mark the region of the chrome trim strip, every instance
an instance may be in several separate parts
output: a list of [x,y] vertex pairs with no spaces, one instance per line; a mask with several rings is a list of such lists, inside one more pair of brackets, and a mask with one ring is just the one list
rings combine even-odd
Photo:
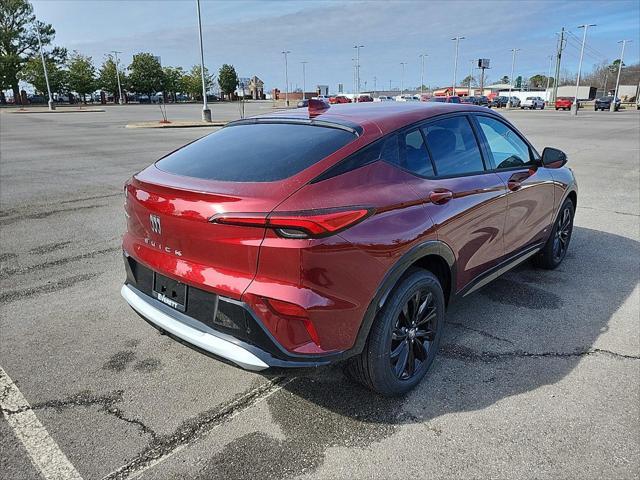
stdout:
[[123,285],[121,289],[121,295],[133,309],[157,326],[183,340],[208,352],[226,359],[248,370],[259,371],[268,368],[267,364],[249,351],[231,342],[205,332],[196,329],[163,312],[148,302],[129,285]]

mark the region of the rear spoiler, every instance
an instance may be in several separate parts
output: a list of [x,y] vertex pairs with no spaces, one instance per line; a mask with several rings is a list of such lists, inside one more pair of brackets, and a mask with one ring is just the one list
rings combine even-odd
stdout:
[[354,123],[341,119],[322,120],[313,118],[287,117],[283,116],[272,117],[265,116],[255,117],[233,121],[226,124],[225,128],[241,125],[259,124],[293,124],[306,125],[338,129],[347,131],[357,136],[362,134],[362,127]]

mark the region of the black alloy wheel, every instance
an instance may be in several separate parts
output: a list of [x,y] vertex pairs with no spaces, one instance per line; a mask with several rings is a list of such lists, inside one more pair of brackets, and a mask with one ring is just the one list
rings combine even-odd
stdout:
[[397,316],[392,335],[390,351],[390,362],[396,377],[401,380],[408,380],[420,371],[424,366],[435,337],[438,318],[433,294],[428,289],[420,289],[408,299]]
[[553,242],[553,258],[555,262],[561,262],[566,254],[572,230],[572,213],[571,209],[567,204],[559,216]]

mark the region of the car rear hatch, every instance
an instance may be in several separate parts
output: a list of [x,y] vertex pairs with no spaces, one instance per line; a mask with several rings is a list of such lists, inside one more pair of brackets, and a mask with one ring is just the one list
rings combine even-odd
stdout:
[[[227,127],[176,151],[134,176],[125,188],[126,195],[127,229],[123,244],[126,253],[156,272],[212,292],[238,299],[253,279],[257,268],[258,253],[265,234],[265,227],[259,224],[233,225],[215,222],[216,216],[234,214],[266,217],[275,207],[301,186],[295,175],[333,153],[357,137],[352,132],[334,128],[276,124],[252,124]],[[296,127],[294,132],[284,127]]]

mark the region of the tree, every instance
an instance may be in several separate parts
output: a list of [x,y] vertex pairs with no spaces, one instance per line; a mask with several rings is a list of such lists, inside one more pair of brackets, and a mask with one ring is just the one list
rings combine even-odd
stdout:
[[509,76],[505,75],[500,79],[500,83],[505,84],[506,84],[510,83]]
[[[103,89],[108,93],[112,94],[116,103],[119,101],[118,74],[113,56],[109,55],[108,54],[99,70],[97,81],[97,87]],[[125,72],[119,68],[119,74],[121,86],[122,89],[127,83]]]
[[82,55],[76,51],[74,51],[70,58],[68,70],[69,70],[69,88],[83,98],[84,103],[86,103],[86,95],[92,93],[96,88],[96,76],[95,67],[93,66],[91,57]]
[[239,83],[237,74],[234,67],[232,65],[224,64],[220,69],[218,77],[218,83],[223,95],[229,95],[230,99],[238,84]]
[[[202,86],[201,69],[200,65],[194,65],[189,73],[184,75],[182,85],[185,93],[187,93],[190,97],[198,100],[202,99]],[[207,92],[212,86],[213,82],[213,78],[209,73],[207,68],[205,67],[205,85]]]
[[529,82],[530,86],[537,88],[544,87],[546,87],[547,83],[547,77],[541,74],[537,74],[529,78]]
[[[33,86],[38,93],[45,95],[47,94],[47,86],[41,59],[38,57],[34,57],[27,61],[19,75],[19,79],[27,82]],[[57,93],[62,93],[68,89],[68,72],[63,68],[63,63],[57,59],[50,57],[45,57],[47,69],[47,74],[52,94]]]
[[55,30],[50,24],[46,24],[36,21],[32,5],[26,0],[0,0],[0,89],[11,88],[16,102],[21,103],[18,82],[20,73],[29,60],[39,54],[38,47],[37,27],[40,31],[43,48],[51,43],[55,35]]
[[180,67],[163,67],[164,91],[173,96],[173,101],[176,102],[176,94],[184,91],[184,79],[185,75],[184,70]]
[[130,72],[129,79],[129,83],[133,91],[138,93],[147,94],[150,99],[152,95],[162,90],[163,82],[163,71],[159,61],[151,53],[139,53],[133,56],[133,60],[129,68]]
[[515,81],[515,83],[514,87],[517,88],[521,88],[523,83],[523,80],[521,76],[518,76]]
[[468,87],[476,83],[476,81],[474,77],[470,75],[468,75],[462,80],[461,84],[462,86],[466,86]]

